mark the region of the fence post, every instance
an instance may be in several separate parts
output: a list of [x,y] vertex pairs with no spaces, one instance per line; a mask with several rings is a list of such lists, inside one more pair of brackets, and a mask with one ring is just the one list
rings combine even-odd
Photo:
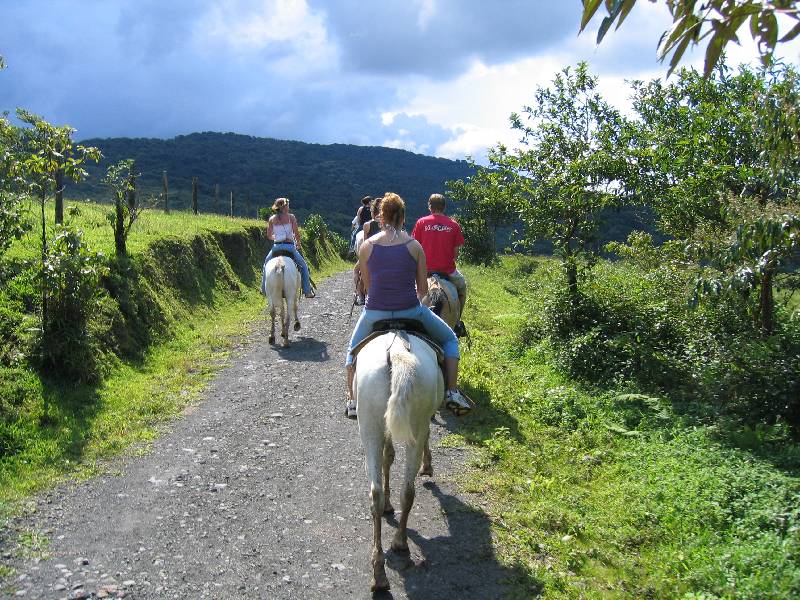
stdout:
[[163,177],[163,188],[164,210],[165,213],[169,213],[168,190],[168,183],[167,172],[165,169],[162,173]]
[[198,213],[198,188],[197,177],[193,177],[192,182],[192,209],[194,214],[197,215]]
[[129,177],[129,186],[127,196],[127,202],[129,210],[132,212],[136,209],[136,178],[135,171],[136,167],[135,162],[132,162]]
[[233,217],[234,215],[234,193],[232,190],[230,193],[230,211],[229,216]]

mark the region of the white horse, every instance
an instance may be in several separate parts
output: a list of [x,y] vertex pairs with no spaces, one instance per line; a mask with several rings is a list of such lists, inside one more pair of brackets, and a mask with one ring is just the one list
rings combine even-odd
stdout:
[[427,343],[412,335],[390,332],[369,341],[360,352],[356,362],[355,387],[360,435],[366,454],[366,470],[370,485],[369,496],[373,521],[372,592],[389,589],[381,540],[381,516],[394,510],[390,502],[389,471],[395,456],[393,441],[406,443],[406,456],[400,520],[391,547],[395,552],[408,553],[406,526],[415,496],[415,478],[424,457],[426,464],[421,471],[430,473],[429,431],[431,418],[441,403],[444,393],[444,383],[435,352]]
[[291,258],[284,256],[278,256],[269,260],[264,267],[265,293],[268,299],[271,319],[271,327],[269,341],[270,345],[275,343],[275,327],[276,307],[280,307],[282,346],[289,347],[289,323],[294,320],[294,331],[298,331],[300,327],[298,316],[298,308],[299,290],[301,278],[297,267]]

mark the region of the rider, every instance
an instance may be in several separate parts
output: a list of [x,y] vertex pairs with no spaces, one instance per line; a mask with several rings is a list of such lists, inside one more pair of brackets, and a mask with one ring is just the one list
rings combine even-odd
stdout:
[[350,244],[350,252],[354,252],[355,248],[355,242],[358,232],[362,230],[365,223],[370,220],[370,205],[373,200],[371,196],[365,196],[361,201],[361,205],[358,209],[356,214],[352,222],[352,228]]
[[[364,235],[363,239],[365,240],[379,233],[381,229],[379,219],[381,199],[383,198],[379,197],[372,200],[370,208],[372,219],[364,224],[363,229]],[[365,290],[358,266],[354,267],[354,284],[356,291],[356,299],[355,303],[360,306],[364,304],[365,300]]]
[[471,411],[471,404],[457,388],[459,353],[457,338],[448,325],[419,301],[427,294],[427,274],[425,254],[419,243],[408,235],[403,229],[405,218],[405,204],[401,197],[394,193],[386,193],[379,208],[382,232],[364,241],[359,251],[358,264],[368,292],[365,309],[361,313],[350,340],[346,361],[349,399],[347,417],[356,418],[356,408],[353,397],[354,360],[352,354],[353,348],[369,334],[375,321],[386,319],[415,319],[421,322],[429,335],[441,345],[445,356],[446,386],[445,401],[448,408],[459,416]]
[[265,259],[263,269],[262,290],[265,294],[266,274],[266,264],[273,256],[274,250],[285,250],[291,253],[294,260],[300,268],[302,289],[306,298],[314,298],[315,294],[311,286],[308,266],[300,253],[301,247],[301,241],[296,218],[289,210],[289,200],[285,198],[277,198],[271,208],[275,214],[269,218],[265,236],[274,242],[272,247]]
[[458,223],[444,214],[446,203],[445,197],[441,194],[435,193],[429,197],[428,207],[431,214],[419,219],[413,228],[412,235],[423,247],[428,267],[428,273],[437,272],[445,274],[456,288],[460,306],[458,321],[454,329],[456,334],[461,337],[467,333],[462,318],[467,292],[465,277],[457,270],[455,262],[458,254],[458,249],[465,241]]

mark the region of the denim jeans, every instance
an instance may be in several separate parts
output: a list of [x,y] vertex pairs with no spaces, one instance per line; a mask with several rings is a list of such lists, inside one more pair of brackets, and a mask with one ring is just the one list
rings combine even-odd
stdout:
[[273,252],[278,249],[291,251],[294,259],[300,267],[302,289],[304,294],[309,294],[311,291],[310,277],[308,267],[304,259],[300,253],[296,248],[294,244],[288,243],[275,243],[267,255],[262,268],[262,293],[266,296],[266,264],[273,257]]
[[458,358],[460,357],[457,339],[452,329],[440,318],[427,307],[419,304],[411,308],[395,311],[388,311],[364,309],[361,314],[351,337],[347,354],[346,365],[353,364],[352,349],[370,333],[374,322],[385,319],[415,319],[421,321],[429,335],[442,346],[445,357]]

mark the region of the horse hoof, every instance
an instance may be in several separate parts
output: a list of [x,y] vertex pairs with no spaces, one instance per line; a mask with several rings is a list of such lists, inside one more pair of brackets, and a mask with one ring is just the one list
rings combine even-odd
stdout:
[[268,340],[269,345],[270,344],[274,344],[275,342],[275,338],[274,336],[270,336]]
[[433,475],[433,471],[432,467],[422,467],[417,475],[421,476],[425,476],[432,477]]
[[300,322],[295,322],[293,327],[295,332],[299,331],[301,327],[301,326]]
[[398,542],[392,542],[391,548],[393,552],[402,555],[410,555],[410,550],[407,543],[403,544]]
[[385,515],[391,515],[395,513],[395,511],[394,507],[390,504],[385,506],[383,513]]
[[390,585],[388,579],[381,581],[373,581],[370,588],[372,593],[386,592],[390,589]]

